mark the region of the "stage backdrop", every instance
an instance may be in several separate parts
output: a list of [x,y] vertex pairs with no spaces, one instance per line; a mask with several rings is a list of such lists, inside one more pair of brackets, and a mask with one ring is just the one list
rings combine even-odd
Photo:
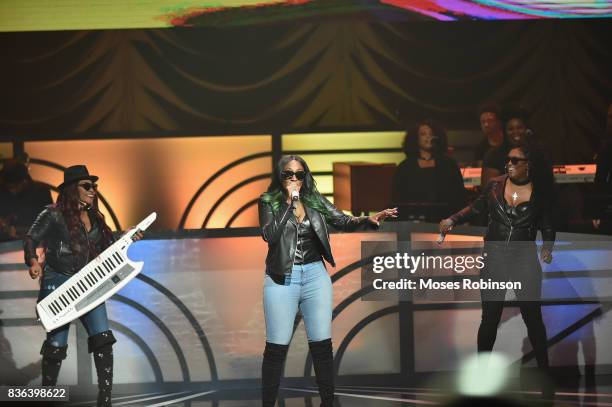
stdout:
[[10,33],[0,34],[0,84],[6,96],[0,100],[0,137],[6,140],[151,136],[155,135],[250,134],[290,133],[335,130],[399,130],[423,117],[438,119],[450,129],[478,129],[478,106],[489,101],[523,106],[532,113],[531,121],[534,131],[549,147],[556,163],[590,161],[603,131],[607,99],[612,92],[612,58],[611,53],[612,25],[609,20],[490,22],[378,22],[356,19],[340,19],[336,21],[294,22],[226,28],[168,29]]
[[[187,229],[238,227],[257,227],[259,223],[257,213],[257,200],[268,187],[273,164],[272,135],[250,135],[90,140],[34,141],[24,143],[24,149],[30,158],[30,172],[33,178],[54,187],[63,181],[63,168],[79,163],[87,165],[91,173],[99,176],[100,207],[112,229],[124,229],[137,223],[154,210],[159,217],[150,230]],[[400,149],[404,134],[397,132],[369,132],[279,135],[281,154],[300,154],[307,160],[316,180],[319,191],[333,201],[333,187],[332,164],[338,161],[362,161],[397,164],[405,158]]]
[[213,1],[183,0],[123,0],[119,1],[97,0],[28,0],[3,0],[0,4],[0,31],[24,31],[129,28],[146,28],[201,25],[226,26],[326,18],[333,17],[348,18],[355,17],[371,19],[390,18],[406,20],[421,20],[425,19],[447,21],[466,19],[515,19],[564,18],[601,18],[612,17],[612,7],[607,0],[581,1],[561,0],[544,2],[497,0],[456,0],[451,2],[442,0],[423,0],[419,1],[395,0],[220,0]]

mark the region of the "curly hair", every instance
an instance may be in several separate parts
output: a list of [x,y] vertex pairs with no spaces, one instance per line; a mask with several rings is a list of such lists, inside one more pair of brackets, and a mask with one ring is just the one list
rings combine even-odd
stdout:
[[443,127],[431,120],[423,120],[418,122],[412,131],[407,131],[405,135],[402,147],[403,152],[409,157],[412,156],[417,156],[419,151],[418,140],[418,131],[423,126],[427,126],[431,128],[434,136],[438,139],[434,145],[434,149],[433,153],[434,157],[441,155],[446,154],[448,145],[446,132]]
[[[66,186],[61,189],[55,206],[59,209],[63,216],[67,225],[71,238],[70,244],[73,252],[77,255],[83,256],[87,254],[91,260],[98,255],[94,246],[90,244],[89,240],[85,241],[81,232],[83,227],[81,223],[80,214],[78,186],[74,183]],[[100,229],[107,246],[113,240],[111,231],[108,225],[106,224],[104,215],[98,210],[98,199],[96,195],[89,211],[90,216]],[[88,253],[82,251],[83,247],[88,247]]]
[[503,113],[501,120],[504,134],[507,138],[507,133],[506,129],[509,122],[514,119],[520,120],[526,128],[530,129],[530,115],[528,111],[524,107],[518,106],[519,107],[513,106],[506,108]]
[[500,122],[501,120],[500,110],[497,104],[491,103],[490,104],[486,104],[480,107],[478,111],[479,115],[479,118],[482,114],[487,113],[493,113]]

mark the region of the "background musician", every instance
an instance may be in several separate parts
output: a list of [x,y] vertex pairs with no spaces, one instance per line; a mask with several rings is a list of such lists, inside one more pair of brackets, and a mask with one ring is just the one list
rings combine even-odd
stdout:
[[400,220],[407,220],[412,217],[417,218],[422,214],[429,222],[438,222],[465,206],[466,202],[466,193],[461,173],[456,161],[447,155],[447,134],[441,126],[429,120],[425,120],[418,123],[412,132],[406,132],[402,148],[407,158],[398,165],[392,181],[392,196],[393,204],[399,206],[402,214]]
[[37,216],[44,207],[53,203],[49,186],[33,180],[29,173],[27,165],[22,161],[15,159],[10,159],[5,161],[0,172],[0,241],[5,241],[21,239]]

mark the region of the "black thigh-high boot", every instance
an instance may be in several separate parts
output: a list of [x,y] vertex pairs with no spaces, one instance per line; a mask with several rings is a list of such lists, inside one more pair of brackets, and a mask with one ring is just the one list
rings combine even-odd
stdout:
[[96,369],[98,382],[98,390],[97,407],[111,407],[111,397],[113,378],[113,358],[112,345],[117,341],[110,330],[92,336],[88,338],[88,351],[93,354],[94,361]]
[[262,407],[273,407],[276,403],[282,370],[286,357],[289,345],[273,344],[275,343],[266,342],[263,358],[262,367]]
[[539,369],[543,376],[542,396],[548,399],[553,398],[555,392],[552,378],[550,374],[548,353],[547,346],[547,335],[545,326],[542,317],[540,302],[530,302],[520,302],[520,307],[522,316],[528,331],[528,337],[531,343]]
[[67,345],[62,347],[58,347],[51,345],[48,341],[44,341],[40,353],[43,357],[42,362],[42,386],[56,386],[57,380],[62,362],[66,358],[67,352]]
[[327,339],[321,341],[313,342],[309,342],[309,345],[314,367],[318,387],[321,400],[321,407],[332,407],[334,403],[334,369],[332,343],[331,339]]

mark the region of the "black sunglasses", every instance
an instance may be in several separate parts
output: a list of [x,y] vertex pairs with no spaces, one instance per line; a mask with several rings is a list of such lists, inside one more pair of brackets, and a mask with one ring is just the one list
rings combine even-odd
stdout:
[[78,186],[82,187],[85,191],[89,191],[93,188],[95,190],[97,190],[98,185],[95,183],[81,183],[83,184],[78,184]]
[[520,162],[524,161],[528,161],[528,159],[524,158],[509,156],[507,157],[507,161],[510,161],[513,165],[517,165]]
[[302,180],[305,178],[306,174],[304,171],[300,171],[294,172],[290,170],[285,170],[281,172],[281,177],[284,179],[291,179],[294,175],[298,180]]

